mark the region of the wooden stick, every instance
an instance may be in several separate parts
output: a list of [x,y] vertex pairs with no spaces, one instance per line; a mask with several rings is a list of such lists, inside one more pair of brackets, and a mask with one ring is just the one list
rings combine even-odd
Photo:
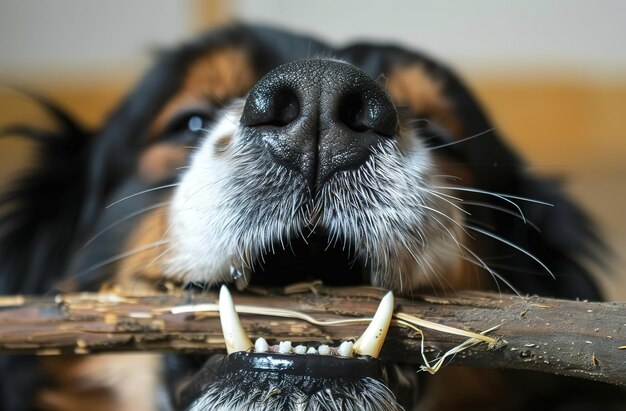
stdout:
[[[556,300],[533,297],[525,298],[492,293],[458,292],[444,296],[418,295],[411,299],[396,298],[396,314],[401,313],[468,331],[480,332],[498,326],[490,335],[498,339],[495,344],[479,343],[455,356],[450,362],[459,365],[532,370],[578,377],[626,386],[626,303],[596,303]],[[217,314],[203,309],[199,304],[215,304],[217,296],[213,291],[199,295],[185,293],[137,297],[108,294],[72,294],[53,297],[35,297],[13,296],[0,298],[0,352],[7,354],[35,354],[39,355],[82,354],[117,351],[223,352],[224,344]],[[322,321],[371,317],[383,295],[382,290],[367,287],[337,288],[319,287],[314,293],[253,295],[249,294],[234,294],[235,301],[241,311],[254,311],[256,306],[295,310]],[[357,322],[336,326],[319,326],[300,319],[241,313],[242,322],[252,339],[262,336],[271,341],[320,342],[334,344],[358,337],[367,324]],[[467,338],[424,328],[424,347],[419,332],[396,325],[390,329],[381,357],[393,361],[423,365],[422,347],[429,361],[464,342]]]

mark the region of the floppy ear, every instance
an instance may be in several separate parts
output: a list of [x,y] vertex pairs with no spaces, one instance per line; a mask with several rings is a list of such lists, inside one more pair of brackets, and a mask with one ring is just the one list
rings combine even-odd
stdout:
[[31,96],[54,117],[59,128],[57,132],[42,130],[29,126],[17,125],[0,130],[0,136],[17,135],[33,140],[37,145],[37,166],[29,170],[9,186],[0,200],[0,294],[31,293],[47,292],[56,279],[61,276],[71,251],[79,214],[85,191],[86,150],[89,144],[89,134],[54,104],[38,96]]

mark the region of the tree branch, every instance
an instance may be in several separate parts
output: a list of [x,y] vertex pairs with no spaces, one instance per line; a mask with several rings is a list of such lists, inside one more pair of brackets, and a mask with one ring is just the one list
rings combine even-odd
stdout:
[[[418,295],[411,299],[396,299],[396,312],[465,330],[479,332],[498,326],[489,336],[498,338],[495,344],[479,343],[456,355],[450,362],[460,365],[532,370],[596,380],[626,386],[626,303],[592,303],[474,292],[458,292],[444,296]],[[198,309],[198,304],[214,304],[218,294],[209,292],[201,295],[187,293],[134,297],[127,297],[109,294],[72,294],[53,297],[32,297],[14,296],[0,297],[0,352],[7,354],[85,354],[108,351],[137,351],[222,352],[224,347],[219,320],[215,312]],[[371,317],[383,295],[381,290],[366,287],[338,288],[319,287],[313,293],[257,295],[235,294],[235,301],[239,308],[248,305],[295,310],[322,321]],[[300,319],[241,313],[242,322],[252,339],[262,336],[271,341],[322,342],[337,344],[341,341],[357,338],[367,324],[353,323],[337,326],[319,326]],[[421,336],[413,330],[396,324],[390,331],[381,356],[386,359],[406,363],[423,364]],[[423,328],[425,339],[423,348],[429,361],[464,342],[467,338]]]

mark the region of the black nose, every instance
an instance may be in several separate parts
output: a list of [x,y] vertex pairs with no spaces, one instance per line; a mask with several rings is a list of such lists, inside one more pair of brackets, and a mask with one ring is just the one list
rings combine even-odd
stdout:
[[329,60],[302,60],[280,66],[269,73],[257,83],[248,96],[241,120],[246,135],[265,147],[276,162],[302,174],[313,189],[318,188],[338,171],[358,168],[366,162],[371,153],[371,148],[382,140],[395,137],[398,127],[397,112],[389,98],[379,85],[367,75],[350,64]]

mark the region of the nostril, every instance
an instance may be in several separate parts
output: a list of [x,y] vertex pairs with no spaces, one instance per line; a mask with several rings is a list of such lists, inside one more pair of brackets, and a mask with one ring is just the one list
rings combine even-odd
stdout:
[[246,102],[242,117],[243,124],[247,126],[259,126],[266,125],[278,127],[284,127],[296,119],[300,113],[300,104],[296,95],[291,89],[284,87],[277,88],[265,87],[261,87],[252,91]]
[[300,106],[296,95],[290,89],[283,88],[278,91],[274,98],[274,103],[270,110],[273,114],[267,124],[280,127],[287,125],[298,117],[300,112]]
[[339,99],[338,112],[339,121],[353,131],[359,133],[363,133],[368,131],[372,131],[380,135],[392,138],[397,131],[398,124],[397,113],[394,106],[382,90],[379,90],[373,86],[351,92]]
[[353,131],[361,133],[366,131],[371,128],[368,124],[369,122],[367,118],[367,105],[362,95],[358,93],[352,93],[345,96],[339,104],[339,120],[345,125]]

